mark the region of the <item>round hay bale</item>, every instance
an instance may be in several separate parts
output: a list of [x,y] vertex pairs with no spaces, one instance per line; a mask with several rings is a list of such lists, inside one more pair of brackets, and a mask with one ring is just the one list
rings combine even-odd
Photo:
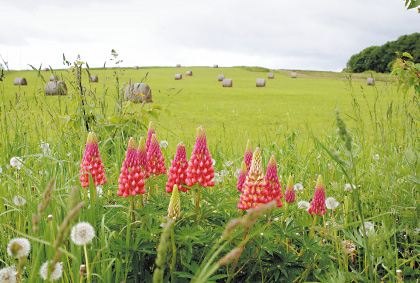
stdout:
[[216,64],[212,67],[217,68],[218,68],[218,65]]
[[186,76],[192,76],[192,74],[193,76],[192,71],[186,71]]
[[67,95],[67,89],[66,84],[62,81],[51,81],[49,82],[48,82],[45,88],[45,94],[48,95]]
[[182,78],[182,74],[175,74],[175,80],[181,80]]
[[223,81],[225,78],[226,77],[222,74],[220,75],[218,75],[218,81]]
[[177,64],[176,67],[179,68],[181,67],[181,64]]
[[272,73],[268,73],[268,79],[274,79],[274,74]]
[[297,73],[295,72],[291,72],[291,78],[297,78]]
[[256,87],[265,87],[265,79],[262,79],[260,78],[256,80]]
[[141,103],[144,101],[149,102],[147,103],[152,103],[152,92],[148,84],[142,83],[134,83],[126,87],[126,98],[134,103]]
[[223,87],[232,87],[232,79],[223,79]]
[[15,78],[14,81],[14,85],[27,85],[27,81],[26,78]]
[[371,86],[375,85],[375,82],[373,78],[367,78],[367,85],[371,85]]
[[90,82],[98,82],[98,77],[96,76],[90,76]]
[[50,70],[51,69],[47,68],[42,69],[47,72],[50,71]]
[[140,68],[138,66],[134,66],[134,69],[137,70]]
[[51,81],[59,81],[60,79],[58,75],[51,75],[49,79]]

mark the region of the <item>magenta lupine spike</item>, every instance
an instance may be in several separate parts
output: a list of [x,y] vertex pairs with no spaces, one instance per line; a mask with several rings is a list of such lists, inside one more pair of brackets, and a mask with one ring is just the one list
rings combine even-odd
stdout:
[[139,159],[139,163],[142,168],[143,172],[145,173],[145,177],[146,179],[150,177],[148,166],[147,152],[146,145],[144,137],[141,137],[140,139],[139,146],[137,150],[137,152]]
[[168,182],[166,182],[166,191],[170,194],[173,190],[174,185],[178,185],[178,189],[184,192],[190,189],[182,186],[182,184],[186,184],[187,173],[188,165],[188,161],[186,155],[185,145],[181,141],[177,146],[177,151],[174,160],[172,160],[171,165],[168,172]]
[[321,175],[319,175],[315,189],[314,197],[308,210],[309,213],[317,215],[322,215],[326,213],[325,192],[324,187],[323,180]]
[[285,195],[285,200],[287,203],[291,203],[295,202],[295,194],[293,178],[290,174],[286,188]]
[[81,174],[79,178],[82,184],[82,187],[89,187],[89,174],[91,174],[95,186],[106,184],[107,180],[105,176],[104,177],[105,172],[103,163],[99,153],[98,142],[96,136],[94,132],[90,132],[88,135],[87,141],[84,154],[82,161],[80,165],[81,168],[79,172]]
[[134,138],[130,137],[125,160],[122,165],[121,172],[118,180],[119,188],[117,192],[118,196],[128,197],[129,195],[135,196],[138,194],[142,194],[146,193],[144,177],[145,175],[140,164],[140,158],[139,158],[135,143]]
[[148,166],[148,172],[151,174],[155,175],[166,174],[165,158],[162,155],[161,147],[155,134],[153,134],[152,137],[150,145],[147,152]]
[[237,185],[237,190],[242,192],[243,190],[243,185],[246,179],[247,173],[247,166],[245,162],[243,161],[242,160],[241,168],[239,172],[238,180]]
[[200,126],[197,130],[196,144],[194,146],[193,152],[192,152],[187,171],[187,177],[186,181],[188,186],[192,186],[198,182],[205,188],[208,186],[212,187],[216,184],[213,180],[214,176],[214,169],[212,159],[207,146],[206,137],[203,126]]
[[283,205],[282,201],[281,200],[283,197],[281,186],[278,178],[277,165],[274,155],[272,156],[271,156],[270,160],[267,166],[267,169],[265,177],[266,185],[266,189],[264,192],[267,198],[268,203],[269,202],[275,199],[277,203],[277,207],[282,207]]
[[265,190],[265,181],[262,166],[261,150],[257,147],[253,155],[251,166],[243,186],[243,191],[239,199],[238,208],[244,210],[251,208],[257,208],[262,204],[267,202]]
[[250,169],[253,156],[253,151],[252,149],[250,140],[248,140],[247,145],[244,156],[244,161],[247,167],[247,171],[248,173]]
[[155,129],[154,129],[152,121],[150,121],[149,124],[148,129],[148,133],[147,137],[146,146],[147,151],[149,151],[149,149],[151,142],[153,134],[156,134]]

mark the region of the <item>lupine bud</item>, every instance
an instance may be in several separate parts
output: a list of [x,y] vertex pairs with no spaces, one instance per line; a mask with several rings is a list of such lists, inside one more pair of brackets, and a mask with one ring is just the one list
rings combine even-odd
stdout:
[[147,156],[148,164],[148,172],[151,174],[155,175],[166,174],[166,169],[164,156],[163,158],[161,148],[155,133],[154,135],[153,133],[150,145],[148,148]]
[[147,137],[146,146],[147,151],[149,151],[149,149],[151,142],[153,134],[156,134],[155,129],[154,129],[152,121],[150,121],[149,124],[148,129],[148,133]]
[[322,215],[326,213],[325,193],[324,188],[323,180],[321,175],[319,175],[315,189],[314,197],[311,203],[311,207],[308,210],[309,213],[317,215]]
[[98,142],[96,136],[94,132],[90,132],[88,135],[86,146],[84,154],[82,161],[80,165],[81,169],[79,172],[81,174],[79,178],[82,184],[82,187],[89,187],[89,174],[91,174],[95,186],[104,185],[107,181],[106,177],[104,176],[105,172],[103,163],[99,153]]
[[177,185],[174,185],[168,209],[168,218],[171,219],[176,219],[180,217],[181,205],[179,192],[178,187]]
[[130,137],[125,160],[123,163],[120,176],[118,180],[119,188],[117,192],[118,196],[122,196],[127,197],[130,195],[135,196],[138,194],[144,194],[146,191],[144,187],[145,185],[144,177],[145,175],[140,164],[140,160],[135,145],[134,138]]
[[268,164],[267,167],[266,176],[265,174],[266,187],[265,187],[267,195],[267,202],[274,200],[277,202],[277,207],[282,207],[283,205],[281,201],[283,197],[283,196],[277,173],[277,163],[276,163],[274,155],[272,155]]
[[247,173],[247,166],[245,162],[246,161],[242,161],[241,170],[240,168],[238,179],[237,186],[237,190],[241,191],[242,193],[243,189],[243,185],[246,179]]
[[206,137],[203,126],[200,126],[197,130],[196,144],[195,144],[189,163],[187,171],[187,177],[186,182],[188,186],[192,186],[198,182],[205,188],[208,186],[212,187],[216,184],[213,180],[214,176],[214,171],[212,159],[207,146]]
[[150,175],[148,166],[148,162],[147,155],[148,157],[146,145],[144,137],[141,137],[140,139],[139,146],[137,152],[139,159],[139,163],[142,169],[142,173],[143,171],[145,173],[145,177],[146,179],[150,177]]
[[285,200],[287,203],[291,203],[295,202],[295,192],[294,187],[293,178],[290,174],[289,179],[286,187],[285,196]]
[[171,165],[167,174],[168,176],[168,182],[166,182],[166,192],[171,193],[174,185],[178,185],[179,190],[186,192],[188,188],[182,186],[182,184],[186,184],[187,173],[188,165],[188,161],[186,155],[185,145],[181,141],[177,147],[177,151],[174,160],[172,160]]
[[253,153],[250,140],[248,140],[247,145],[244,156],[244,161],[247,167],[247,173],[248,173],[250,169],[253,156]]
[[262,166],[261,150],[257,147],[253,155],[251,166],[243,186],[243,191],[240,197],[238,208],[245,210],[250,208],[254,208],[258,207],[262,204],[267,203],[267,192],[265,189],[265,181]]

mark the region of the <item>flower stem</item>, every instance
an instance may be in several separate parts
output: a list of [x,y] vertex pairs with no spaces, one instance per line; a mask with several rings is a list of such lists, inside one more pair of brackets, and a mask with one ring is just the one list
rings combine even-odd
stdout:
[[175,237],[175,233],[174,229],[175,223],[174,223],[171,228],[171,234],[172,252],[172,261],[170,269],[171,275],[171,282],[176,282],[176,277],[174,271],[175,273],[176,257],[176,252]]
[[200,204],[200,188],[198,188],[195,193],[196,206],[195,211],[195,221],[193,222],[197,223],[198,221],[199,210]]
[[311,229],[309,237],[310,237],[311,240],[314,234],[314,230],[316,223],[317,219],[317,215],[314,215],[314,220],[312,225],[312,229]]
[[130,199],[131,203],[131,207],[132,219],[132,223],[134,226],[134,224],[136,220],[135,220],[134,205],[134,198],[132,195]]
[[87,282],[91,282],[90,276],[91,274],[90,275],[89,263],[88,258],[86,245],[84,245],[85,260],[86,262],[87,278]]

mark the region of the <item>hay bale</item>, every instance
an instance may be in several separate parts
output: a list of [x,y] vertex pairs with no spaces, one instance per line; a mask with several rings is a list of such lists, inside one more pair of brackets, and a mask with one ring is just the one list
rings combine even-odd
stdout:
[[297,78],[297,73],[295,72],[291,72],[291,78]]
[[223,79],[223,87],[232,87],[232,79]]
[[375,82],[373,78],[367,78],[367,85],[371,85],[371,86],[375,85]]
[[179,68],[181,67],[181,64],[177,64],[176,67]]
[[152,103],[152,92],[148,84],[142,83],[134,83],[126,87],[126,98],[134,103],[141,103],[145,101],[145,102]]
[[182,78],[182,74],[175,74],[175,80],[181,80]]
[[218,75],[218,81],[222,81],[226,78],[225,77],[222,73],[222,75]]
[[134,69],[137,70],[140,68],[138,66],[134,66]]
[[90,82],[98,82],[98,77],[96,76],[90,76]]
[[256,80],[256,87],[265,87],[265,79],[262,79],[260,78]]
[[268,73],[268,79],[274,79],[274,73]]
[[51,81],[49,82],[48,82],[45,88],[45,94],[48,95],[67,95],[67,89],[66,84],[62,81]]
[[218,65],[216,64],[212,67],[217,68],[218,68]]
[[192,71],[186,71],[186,76],[192,76],[192,74],[193,76]]
[[26,78],[15,78],[14,81],[14,85],[27,85],[27,81]]
[[60,79],[58,75],[51,75],[49,79],[51,81],[59,81]]

